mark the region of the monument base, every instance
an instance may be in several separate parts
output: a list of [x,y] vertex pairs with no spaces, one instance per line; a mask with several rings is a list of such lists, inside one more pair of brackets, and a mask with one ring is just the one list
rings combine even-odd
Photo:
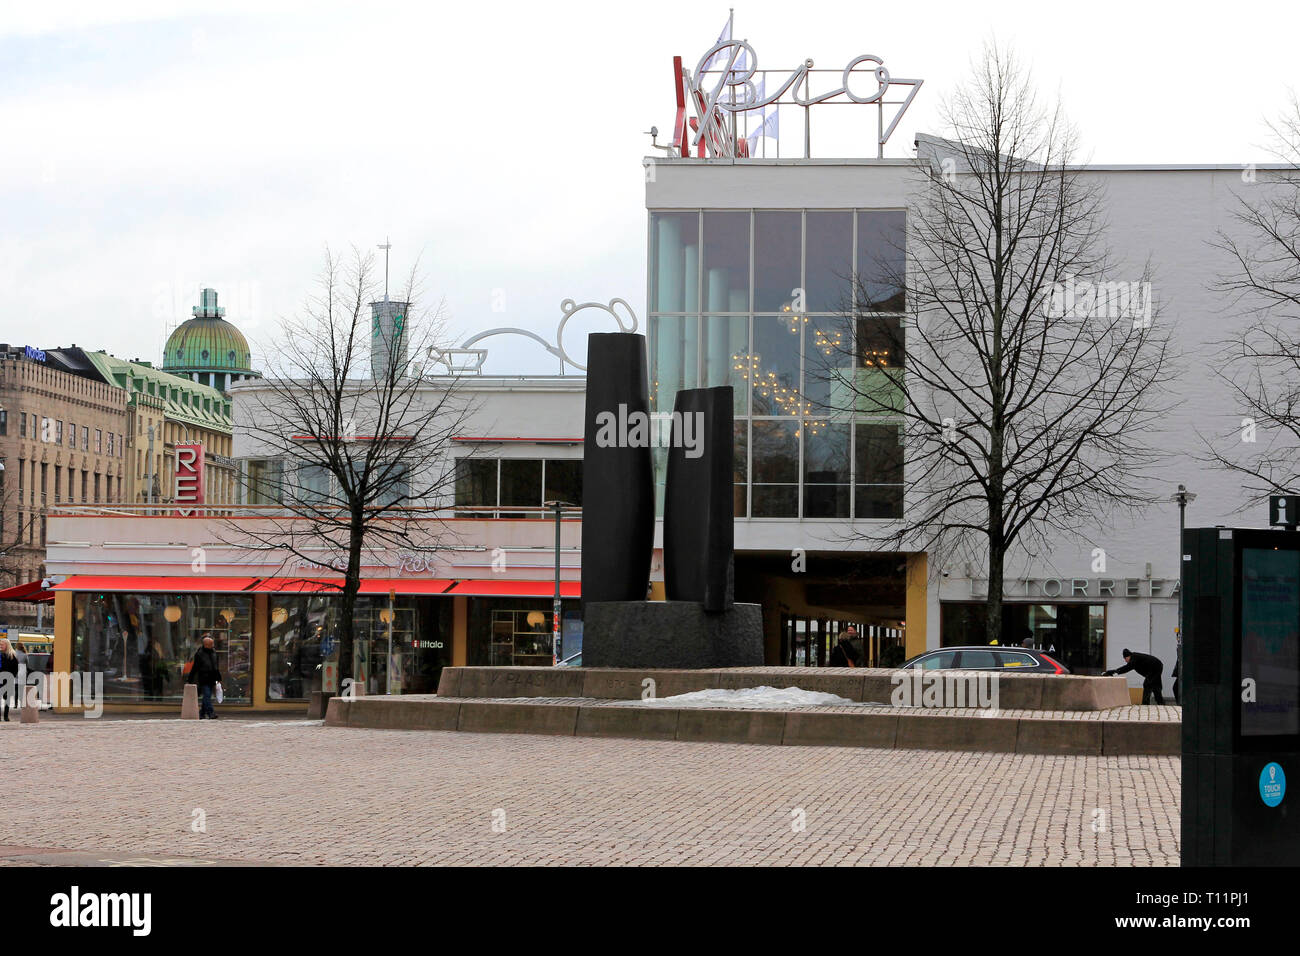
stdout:
[[652,602],[639,601],[587,602],[583,610],[583,667],[702,669],[706,668],[762,666],[764,661],[761,605],[736,603],[730,610],[719,613],[706,612],[701,603],[682,601]]

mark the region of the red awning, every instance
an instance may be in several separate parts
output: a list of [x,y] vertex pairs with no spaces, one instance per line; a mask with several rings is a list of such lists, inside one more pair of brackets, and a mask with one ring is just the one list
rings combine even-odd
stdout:
[[54,596],[53,592],[42,588],[40,579],[28,583],[14,586],[0,591],[0,600],[9,601],[17,601],[33,603],[44,603],[53,600]]
[[152,593],[235,593],[251,591],[260,579],[256,577],[237,577],[198,575],[192,576],[122,576],[72,575],[53,588],[59,591],[98,591]]
[[[555,586],[553,581],[506,581],[490,580],[460,580],[448,593],[457,596],[494,597],[534,597],[545,598],[554,596]],[[573,581],[569,582],[562,581],[560,588],[562,598],[579,598],[581,594],[580,582]]]
[[[55,587],[59,590],[152,593],[326,593],[342,591],[342,579],[271,577],[165,576],[115,576],[73,575]],[[441,594],[454,583],[449,579],[366,579],[361,582],[360,594],[386,594],[392,589],[402,595]]]

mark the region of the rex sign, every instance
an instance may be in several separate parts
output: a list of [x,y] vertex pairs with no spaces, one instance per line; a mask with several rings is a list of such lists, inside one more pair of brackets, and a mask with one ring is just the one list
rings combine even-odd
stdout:
[[204,501],[204,447],[200,444],[181,444],[176,446],[176,462],[174,502],[180,506],[176,512],[178,516],[191,516],[194,512],[193,505],[201,505]]

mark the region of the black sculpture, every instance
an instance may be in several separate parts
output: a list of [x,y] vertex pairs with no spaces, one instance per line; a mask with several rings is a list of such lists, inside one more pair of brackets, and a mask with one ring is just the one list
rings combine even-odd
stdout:
[[[644,601],[647,592],[654,533],[654,491],[649,428],[649,408],[645,337],[635,333],[597,333],[589,334],[584,433],[582,552],[581,586],[584,606],[592,601]],[[644,444],[630,444],[644,434]]]
[[601,333],[589,335],[584,450],[582,549],[583,664],[596,667],[708,668],[763,664],[762,614],[759,604],[733,604],[733,457],[732,388],[725,387],[679,391],[670,435],[664,525],[665,601],[645,601],[653,543],[654,497],[651,448],[659,431],[649,415],[644,336],[630,333]]
[[667,600],[701,602],[706,612],[722,612],[732,608],[734,591],[733,390],[728,386],[678,391],[675,401],[666,479],[663,540],[665,589]]

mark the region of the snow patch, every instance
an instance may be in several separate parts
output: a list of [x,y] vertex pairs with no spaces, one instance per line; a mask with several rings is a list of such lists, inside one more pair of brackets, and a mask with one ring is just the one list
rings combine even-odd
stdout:
[[847,705],[855,702],[833,694],[804,690],[794,686],[780,689],[765,685],[757,687],[738,689],[710,689],[663,698],[646,699],[638,702],[652,706],[687,707],[727,707],[753,709],[784,709],[794,707]]

